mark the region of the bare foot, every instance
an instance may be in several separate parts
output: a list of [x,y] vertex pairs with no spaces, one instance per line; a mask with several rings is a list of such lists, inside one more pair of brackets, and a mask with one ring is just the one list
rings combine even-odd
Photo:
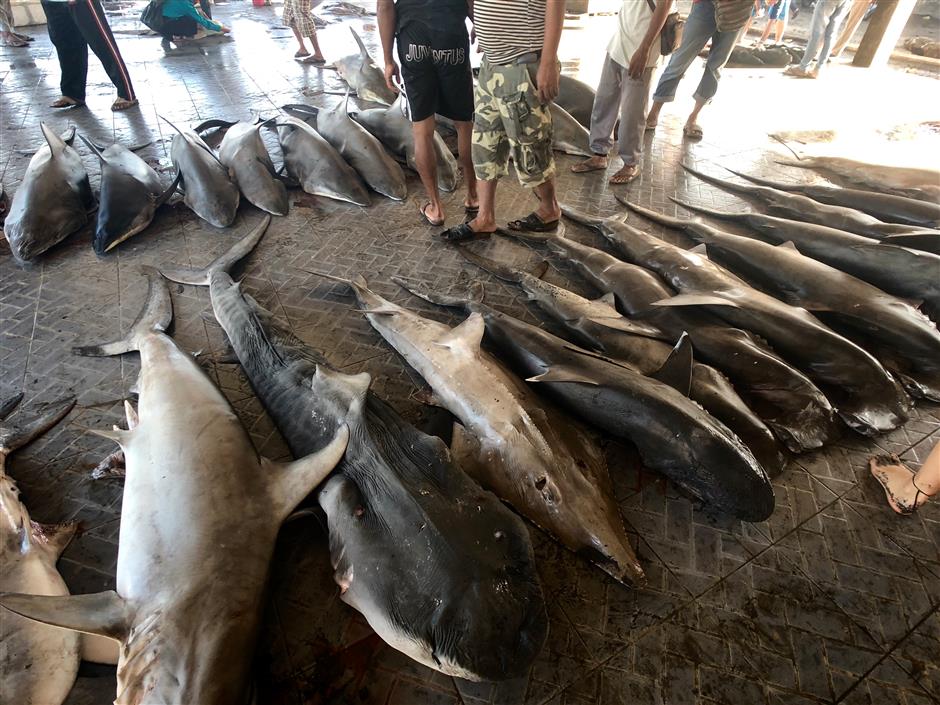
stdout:
[[930,496],[918,490],[913,481],[914,472],[904,465],[897,456],[892,454],[873,456],[869,461],[870,471],[873,477],[879,481],[885,492],[888,503],[896,513],[904,515],[911,514],[918,507],[927,502]]
[[573,173],[584,173],[593,171],[606,170],[608,163],[608,158],[603,155],[595,155],[577,164],[571,166],[570,168]]
[[639,175],[639,171],[637,165],[624,165],[621,169],[611,176],[609,180],[610,184],[625,184],[631,182]]

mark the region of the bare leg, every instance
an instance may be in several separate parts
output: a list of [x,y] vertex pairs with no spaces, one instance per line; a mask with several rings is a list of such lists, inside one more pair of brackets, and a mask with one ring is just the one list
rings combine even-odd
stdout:
[[776,43],[778,44],[782,43],[783,38],[787,25],[787,19],[782,20],[777,20],[776,25]]
[[308,55],[308,53],[304,41],[303,37],[298,29],[292,26],[292,31],[298,43],[299,49],[295,56],[304,56]]
[[311,44],[313,48],[313,59],[317,61],[325,60],[321,50],[316,33],[315,31],[314,34],[309,37]]
[[558,220],[561,216],[561,211],[556,198],[555,184],[554,179],[550,179],[534,188],[535,194],[539,200],[539,206],[534,213],[544,222],[549,222]]
[[940,442],[934,447],[916,475],[894,455],[872,457],[869,462],[871,473],[883,486],[889,504],[895,512],[908,515],[940,491]]
[[[768,20],[768,21],[758,42],[756,43],[761,46],[768,38],[770,34],[771,30],[775,23],[775,20]],[[779,44],[779,38],[778,41]]]
[[429,202],[427,207],[423,209],[427,219],[435,223],[444,221],[445,215],[438,188],[437,177],[437,158],[434,148],[433,139],[435,128],[435,119],[433,115],[425,119],[412,124],[415,143],[415,162]]
[[654,128],[658,123],[660,112],[664,103],[662,102],[654,101],[646,120],[646,125],[647,129]]
[[495,207],[495,197],[497,188],[498,180],[478,180],[479,206],[480,209],[478,215],[467,223],[473,231],[477,233],[490,233],[495,232],[496,228]]
[[461,168],[467,188],[467,194],[464,204],[466,208],[475,208],[479,206],[479,198],[477,190],[477,181],[473,165],[471,153],[472,130],[473,124],[468,121],[453,121],[458,134],[458,151]]

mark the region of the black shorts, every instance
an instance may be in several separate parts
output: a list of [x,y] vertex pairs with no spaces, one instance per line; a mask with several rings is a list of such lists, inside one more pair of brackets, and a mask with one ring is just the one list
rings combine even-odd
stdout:
[[433,31],[422,23],[411,22],[399,30],[397,37],[399,59],[411,122],[417,122],[438,114],[456,121],[472,121],[474,110],[469,38],[466,31],[450,33]]

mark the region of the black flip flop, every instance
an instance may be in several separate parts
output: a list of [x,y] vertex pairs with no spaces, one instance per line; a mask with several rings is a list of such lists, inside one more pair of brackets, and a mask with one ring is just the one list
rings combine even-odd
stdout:
[[546,222],[539,218],[534,211],[522,219],[511,221],[507,224],[510,230],[518,231],[541,232],[551,232],[557,230],[559,223],[558,219]]
[[492,233],[484,232],[479,233],[475,231],[466,223],[462,223],[445,230],[439,233],[438,237],[445,242],[459,242],[477,239],[482,239],[489,238]]
[[428,202],[418,210],[427,224],[433,227],[439,227],[443,226],[445,222],[443,219],[439,221],[434,221],[429,218],[426,212],[427,208],[432,204]]

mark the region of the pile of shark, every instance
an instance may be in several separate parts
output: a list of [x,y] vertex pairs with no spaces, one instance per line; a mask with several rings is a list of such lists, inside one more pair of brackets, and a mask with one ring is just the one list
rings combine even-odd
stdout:
[[[289,208],[288,187],[299,188],[309,194],[365,207],[370,205],[370,191],[399,202],[408,197],[403,165],[416,172],[414,136],[403,98],[388,88],[382,70],[374,63],[357,32],[350,28],[360,51],[336,61],[332,66],[347,84],[346,99],[329,109],[300,104],[284,105],[281,115],[266,120],[242,121],[208,120],[192,129],[170,125],[174,131],[169,153],[176,177],[165,186],[156,171],[131,149],[116,143],[105,148],[79,135],[100,164],[100,189],[96,199],[80,154],[71,146],[76,131],[60,136],[43,123],[41,129],[45,142],[32,156],[20,187],[14,193],[3,231],[14,256],[21,262],[30,262],[94,220],[93,250],[101,256],[151,225],[158,208],[179,193],[184,204],[213,227],[226,228],[233,224],[241,197],[271,215],[286,215]],[[590,157],[588,129],[595,91],[574,78],[563,77],[561,94],[552,106],[555,150]],[[450,193],[458,187],[459,171],[455,156],[439,133],[434,135],[439,189]],[[260,130],[274,130],[282,156],[282,167],[276,168]],[[349,111],[349,95],[354,94],[362,102],[382,106]],[[448,131],[448,121],[441,118],[442,131]]]
[[[262,213],[250,231],[204,268],[143,268],[149,292],[143,310],[122,339],[73,349],[82,356],[141,355],[137,406],[125,401],[126,427],[95,431],[120,446],[107,463],[125,476],[115,590],[71,596],[54,565],[76,528],[33,523],[2,463],[7,455],[68,415],[72,402],[62,401],[19,427],[0,427],[0,535],[5,569],[0,577],[2,702],[61,705],[74,681],[81,658],[117,664],[116,703],[248,704],[254,701],[253,664],[278,531],[307,498],[326,525],[333,576],[342,601],[357,611],[390,647],[443,674],[475,681],[501,681],[526,674],[548,638],[547,609],[527,521],[625,586],[645,583],[644,569],[618,507],[603,437],[634,445],[645,467],[663,476],[707,513],[747,522],[765,521],[775,510],[773,482],[791,456],[819,449],[848,429],[871,437],[906,423],[915,399],[940,401],[940,219],[936,173],[820,157],[795,162],[842,180],[848,187],[773,182],[742,174],[737,182],[684,166],[694,176],[761,205],[757,212],[721,212],[673,199],[691,212],[739,226],[731,233],[696,217],[678,218],[620,199],[630,214],[685,233],[698,245],[687,251],[616,217],[603,218],[563,205],[566,224],[552,233],[504,232],[547,258],[531,269],[506,265],[465,244],[456,251],[473,266],[518,289],[546,315],[550,328],[536,327],[490,305],[479,279],[458,291],[440,291],[413,277],[393,279],[408,293],[463,316],[453,327],[379,295],[360,272],[314,274],[349,292],[372,327],[430,387],[429,401],[454,417],[451,445],[414,427],[373,391],[371,375],[343,373],[245,292],[232,273],[258,247],[273,217],[288,213],[287,181],[318,195],[367,206],[371,190],[398,201],[407,197],[401,162],[414,165],[410,125],[358,37],[360,52],[335,66],[359,97],[390,104],[350,114],[347,99],[330,110],[290,104],[279,117],[250,123],[215,120],[175,132],[170,152],[177,174],[168,186],[129,148],[86,143],[103,165],[94,247],[102,253],[147,227],[158,206],[182,187],[185,205],[215,227],[230,227],[242,196]],[[72,140],[42,125],[44,140],[11,204],[4,231],[16,257],[29,260],[88,222],[96,201]],[[196,361],[169,336],[174,306],[167,282],[208,289],[212,310],[255,393],[296,458],[277,463],[258,454],[228,401]],[[594,300],[543,279],[550,259],[561,262],[604,295]],[[457,165],[442,141],[439,150],[441,187],[456,187]],[[261,136],[264,128],[276,131],[285,166],[277,170]],[[568,227],[587,228],[605,249],[569,237]],[[571,101],[581,104],[593,96],[569,83]],[[222,133],[216,150],[201,135],[211,129]],[[0,403],[0,421],[13,411],[17,398]]]

